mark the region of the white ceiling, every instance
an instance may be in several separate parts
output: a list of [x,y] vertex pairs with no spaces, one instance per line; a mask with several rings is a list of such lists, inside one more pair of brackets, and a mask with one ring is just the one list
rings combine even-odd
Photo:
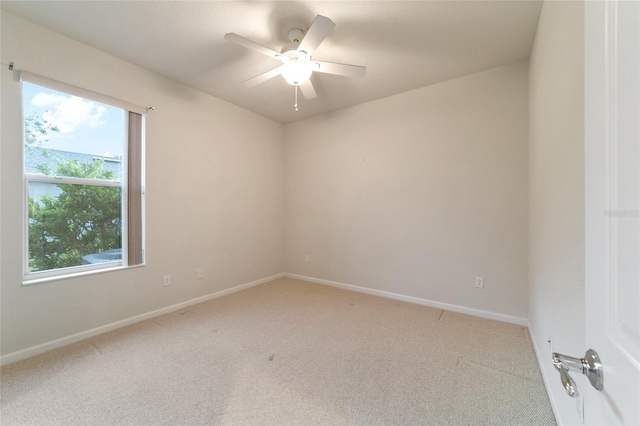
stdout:
[[[288,123],[521,60],[529,57],[541,7],[541,1],[327,1],[301,2],[263,1],[259,2],[219,1],[3,1],[2,9],[135,64],[282,123]],[[312,78],[318,97],[312,100],[301,99],[298,113],[293,110],[294,90],[280,76],[251,89],[240,86],[241,82],[278,66],[280,62],[224,40],[225,33],[233,32],[279,51],[284,44],[288,44],[287,33],[291,28],[307,29],[318,14],[329,17],[337,25],[313,55],[316,60],[363,65],[367,67],[366,77],[359,79],[315,73]]]

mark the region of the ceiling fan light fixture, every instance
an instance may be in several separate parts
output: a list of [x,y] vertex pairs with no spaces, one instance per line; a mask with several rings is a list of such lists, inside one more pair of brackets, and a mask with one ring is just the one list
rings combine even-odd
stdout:
[[313,61],[312,56],[319,45],[324,41],[335,25],[329,18],[317,15],[307,32],[294,27],[288,34],[291,44],[285,45],[280,52],[233,33],[227,33],[224,38],[246,48],[251,49],[282,62],[281,66],[256,76],[243,82],[242,85],[249,88],[258,85],[279,75],[283,77],[288,84],[294,86],[294,92],[296,99],[294,107],[297,111],[298,87],[306,100],[316,99],[317,95],[310,78],[313,72],[351,77],[364,77],[366,67],[347,64]]
[[287,83],[291,85],[298,86],[306,82],[310,78],[312,71],[307,62],[291,61],[292,62],[285,63],[282,67],[281,74],[287,82]]

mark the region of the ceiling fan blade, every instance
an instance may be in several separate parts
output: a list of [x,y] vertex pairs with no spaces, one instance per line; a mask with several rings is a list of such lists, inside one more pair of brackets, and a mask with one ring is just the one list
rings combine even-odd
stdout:
[[351,77],[363,77],[366,72],[366,67],[362,66],[345,64],[317,61],[312,62],[318,65],[314,68],[314,72],[318,72],[337,75]]
[[317,15],[311,26],[306,33],[299,45],[296,51],[305,51],[310,57],[316,49],[336,25],[328,18],[320,15]]
[[317,95],[310,79],[307,79],[307,81],[301,85],[299,86],[302,93],[305,99],[309,100],[317,97]]
[[263,54],[282,61],[285,59],[285,56],[280,53],[246,38],[245,38],[234,33],[228,33],[225,35],[225,39],[247,48],[254,50]]
[[282,66],[277,68],[259,75],[243,82],[242,84],[244,87],[251,88],[268,80],[277,76],[281,73]]

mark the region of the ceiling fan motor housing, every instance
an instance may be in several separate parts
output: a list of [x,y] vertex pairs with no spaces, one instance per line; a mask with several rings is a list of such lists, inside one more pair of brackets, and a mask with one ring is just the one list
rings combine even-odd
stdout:
[[283,48],[281,52],[286,57],[291,61],[296,61],[296,60],[305,62],[310,60],[310,56],[306,52],[302,51],[297,51],[297,45],[288,45]]

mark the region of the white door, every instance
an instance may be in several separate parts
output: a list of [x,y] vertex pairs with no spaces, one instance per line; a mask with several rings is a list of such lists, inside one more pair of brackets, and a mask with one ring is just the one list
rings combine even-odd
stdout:
[[604,373],[604,387],[601,393],[588,385],[581,385],[584,397],[584,419],[586,424],[640,424],[640,1],[586,1],[585,6],[585,31],[586,181],[585,211],[586,239],[586,328],[585,333],[587,345],[599,354]]

